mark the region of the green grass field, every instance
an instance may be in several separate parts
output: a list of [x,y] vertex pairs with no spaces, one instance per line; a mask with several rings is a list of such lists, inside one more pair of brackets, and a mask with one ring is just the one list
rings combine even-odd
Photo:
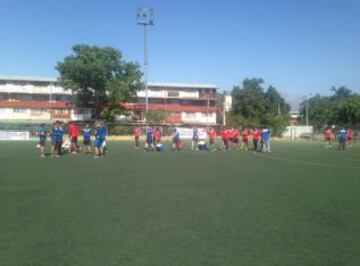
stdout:
[[272,154],[256,154],[252,152],[175,152],[167,151],[162,153],[134,150],[130,143],[110,143],[108,157],[96,160],[83,154],[74,155],[70,154],[54,159],[50,158],[40,159],[34,142],[0,142],[0,266],[21,265],[212,265],[360,265],[360,145],[356,145],[344,152],[333,149],[325,150],[321,143],[302,143],[272,142]]

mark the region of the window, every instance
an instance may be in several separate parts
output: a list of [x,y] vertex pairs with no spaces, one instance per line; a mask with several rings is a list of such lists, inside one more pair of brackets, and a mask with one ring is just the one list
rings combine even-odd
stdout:
[[66,109],[56,109],[54,110],[55,114],[68,114],[68,110]]
[[185,118],[189,120],[195,120],[196,117],[195,113],[185,113]]
[[167,95],[168,93],[168,97],[179,97],[179,92],[177,91],[168,91]]
[[176,105],[174,104],[179,104],[180,102],[180,100],[178,99],[167,99],[166,102],[166,104],[170,104],[168,105],[173,104]]
[[32,98],[31,94],[21,94],[20,96],[19,94],[19,99],[22,100],[27,101],[31,101],[32,99]]
[[48,101],[49,99],[49,95],[39,94],[33,94],[32,97],[33,100],[36,101]]
[[164,104],[164,102],[165,104],[164,99],[160,99],[152,98],[153,99],[148,99],[150,104]]
[[46,87],[50,85],[50,84],[49,82],[39,81],[34,81],[31,83],[33,86],[40,87]]
[[19,114],[27,112],[26,111],[26,109],[22,108],[13,108],[13,113],[18,113]]
[[0,100],[6,100],[10,99],[10,94],[8,93],[0,93]]
[[11,84],[15,85],[22,86],[28,85],[28,82],[24,81],[11,81]]

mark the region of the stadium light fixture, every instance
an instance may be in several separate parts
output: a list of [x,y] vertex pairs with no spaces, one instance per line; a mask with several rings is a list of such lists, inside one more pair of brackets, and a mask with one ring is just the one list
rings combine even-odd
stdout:
[[139,6],[137,10],[137,23],[138,25],[142,25],[144,29],[144,72],[145,94],[145,120],[148,113],[148,59],[147,38],[147,27],[153,25],[154,25],[154,13],[153,8],[146,6]]

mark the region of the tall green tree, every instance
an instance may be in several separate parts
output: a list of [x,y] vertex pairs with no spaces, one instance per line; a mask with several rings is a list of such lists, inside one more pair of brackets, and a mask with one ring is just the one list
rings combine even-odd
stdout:
[[242,84],[242,86],[234,86],[232,93],[233,101],[232,112],[235,116],[239,114],[249,123],[258,124],[260,123],[261,115],[265,112],[266,104],[264,90],[261,85],[265,82],[260,78],[254,78],[250,79],[245,79]]
[[260,78],[254,78],[250,79],[245,79],[242,84],[242,86],[234,86],[233,91],[232,89],[233,103],[232,110],[227,120],[234,126],[252,126],[267,125],[271,127],[274,134],[276,135],[280,135],[288,124],[290,119],[289,115],[290,107],[277,91],[275,87],[271,86],[265,91],[262,85],[265,82]]
[[121,103],[134,100],[136,96],[136,92],[142,85],[140,81],[142,75],[138,63],[128,62],[122,59],[122,54],[118,49],[111,47],[104,47],[85,45],[82,44],[73,46],[73,54],[65,57],[63,61],[57,63],[56,69],[60,72],[60,81],[66,89],[71,90],[75,96],[76,103],[81,106],[94,108],[96,116],[104,118],[109,121],[113,121],[117,115],[124,111]]
[[333,95],[327,96],[322,96],[318,94],[301,103],[300,108],[301,113],[303,118],[301,122],[305,122],[306,112],[306,104],[308,111],[309,123],[319,129],[327,125],[352,125],[360,123],[360,95],[354,93],[349,89],[344,86],[338,88],[334,87],[330,90],[333,92]]

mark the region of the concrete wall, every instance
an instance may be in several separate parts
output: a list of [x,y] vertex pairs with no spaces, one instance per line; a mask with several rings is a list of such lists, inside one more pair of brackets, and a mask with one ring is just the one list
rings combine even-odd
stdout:
[[312,134],[313,132],[313,126],[288,126],[283,134],[283,137],[288,138],[293,140],[298,139],[299,139],[302,134]]

